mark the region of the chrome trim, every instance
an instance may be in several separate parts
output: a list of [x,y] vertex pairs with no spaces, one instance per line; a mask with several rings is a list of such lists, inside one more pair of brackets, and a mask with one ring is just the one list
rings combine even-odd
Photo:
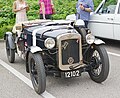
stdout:
[[[81,65],[80,66],[80,68],[83,64],[83,60],[82,53],[82,46],[81,39],[81,35],[76,33],[67,33],[57,36],[57,40],[58,54],[58,66],[60,70],[71,70],[70,67],[71,66]],[[63,40],[67,40],[65,39],[78,39],[79,41],[79,50],[80,50],[79,54],[80,58],[79,56],[80,59],[79,62],[74,64],[62,65],[62,57],[61,53],[62,55],[61,48],[63,48],[61,45],[61,41]],[[77,68],[78,68],[78,67],[77,66]]]

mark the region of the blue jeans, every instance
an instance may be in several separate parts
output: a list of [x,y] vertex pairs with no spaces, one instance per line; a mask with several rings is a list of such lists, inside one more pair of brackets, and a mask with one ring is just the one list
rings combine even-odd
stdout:
[[84,20],[85,26],[87,29],[88,25],[88,21],[86,20]]

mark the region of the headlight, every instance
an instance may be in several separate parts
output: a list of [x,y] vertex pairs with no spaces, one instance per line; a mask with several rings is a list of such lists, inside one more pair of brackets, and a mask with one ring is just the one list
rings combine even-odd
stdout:
[[55,45],[55,40],[52,38],[47,38],[44,43],[45,47],[49,49],[52,49]]
[[90,44],[94,43],[95,39],[95,37],[91,34],[87,34],[86,37],[86,41],[89,45]]

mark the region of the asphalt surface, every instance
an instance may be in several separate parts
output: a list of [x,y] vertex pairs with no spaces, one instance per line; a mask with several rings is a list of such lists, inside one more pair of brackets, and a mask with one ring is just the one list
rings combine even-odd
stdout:
[[[120,96],[120,54],[120,46],[119,44],[120,42],[112,41],[105,40],[106,44],[105,48],[106,48],[109,54],[110,66],[110,72],[108,77],[107,80],[100,84],[96,83],[90,79],[89,75],[86,73],[82,73],[81,77],[74,78],[68,79],[63,79],[51,76],[47,76],[46,83],[47,83],[46,88],[47,93],[51,94],[49,95],[46,97],[47,94],[46,93],[43,95],[45,96],[36,94],[36,92],[27,84],[23,81],[25,79],[21,79],[19,78],[10,71],[4,67],[0,63],[0,98],[50,98],[50,95],[52,95],[52,97],[51,98],[119,98]],[[2,41],[0,41],[0,60],[1,60],[20,73],[28,79],[30,80],[30,76],[29,75],[25,70],[25,61],[20,58],[16,55],[16,58],[15,63],[9,63],[6,56],[5,47],[5,43]]]

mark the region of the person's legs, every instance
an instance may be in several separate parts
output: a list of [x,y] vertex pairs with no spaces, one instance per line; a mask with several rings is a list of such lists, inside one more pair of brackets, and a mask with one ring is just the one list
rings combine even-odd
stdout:
[[88,25],[88,21],[86,21],[84,20],[85,26],[87,29]]
[[46,19],[51,19],[51,15],[45,15]]
[[43,19],[43,15],[41,13],[40,15],[40,19]]
[[[51,19],[51,15],[45,15],[46,20],[47,19]],[[40,15],[40,19],[43,19],[43,15],[41,13]]]

